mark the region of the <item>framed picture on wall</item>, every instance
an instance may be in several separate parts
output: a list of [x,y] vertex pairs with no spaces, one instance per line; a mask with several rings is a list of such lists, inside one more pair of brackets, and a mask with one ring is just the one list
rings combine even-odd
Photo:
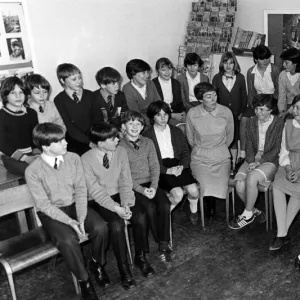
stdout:
[[274,60],[276,65],[280,68],[282,68],[282,63],[279,57],[282,52],[287,49],[292,47],[300,49],[300,10],[264,10],[264,32],[266,35],[266,44],[274,55]]

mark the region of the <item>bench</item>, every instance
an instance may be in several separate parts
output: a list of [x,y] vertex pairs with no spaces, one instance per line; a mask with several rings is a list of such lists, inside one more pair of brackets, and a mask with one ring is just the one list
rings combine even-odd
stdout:
[[[13,300],[17,299],[13,278],[13,274],[28,267],[59,254],[58,250],[52,243],[41,226],[38,219],[34,217],[34,229],[0,242],[0,263],[4,268],[6,272],[11,293]],[[13,187],[0,191],[0,217],[13,213],[19,212],[34,207],[34,202],[26,184],[24,185]],[[79,290],[76,278],[72,275],[77,295]],[[85,238],[79,242],[81,243],[86,241],[89,239]]]

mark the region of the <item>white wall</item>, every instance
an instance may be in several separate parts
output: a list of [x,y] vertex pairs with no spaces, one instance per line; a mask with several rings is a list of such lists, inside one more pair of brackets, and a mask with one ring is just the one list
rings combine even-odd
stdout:
[[37,0],[27,0],[29,27],[33,51],[33,60],[35,72],[44,75],[50,82],[53,88],[52,99],[61,89],[56,77],[56,68],[59,63],[69,62],[78,66],[82,71],[86,88],[93,90],[98,87],[94,77],[97,70],[105,66],[111,66],[119,70],[124,79],[123,84],[128,81],[125,71],[125,65],[131,58],[140,58],[145,60],[154,68],[156,60],[163,56],[169,57],[177,65],[177,47],[183,43],[192,0]]

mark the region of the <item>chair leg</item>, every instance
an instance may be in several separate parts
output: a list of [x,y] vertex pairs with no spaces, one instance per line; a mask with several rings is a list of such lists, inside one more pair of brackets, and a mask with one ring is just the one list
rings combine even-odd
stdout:
[[171,249],[173,249],[173,245],[172,232],[172,222],[171,213],[172,209],[170,212],[170,245]]
[[131,250],[129,238],[128,231],[128,221],[125,221],[125,235],[127,247],[129,257],[132,268],[133,267],[133,263]]
[[269,189],[265,191],[265,203],[266,219],[266,230],[269,231]]
[[235,190],[233,187],[231,191],[232,195],[232,207],[233,217],[235,220]]
[[8,264],[6,260],[1,259],[0,262],[3,266],[6,272],[10,289],[12,298],[13,300],[17,300],[17,298],[14,283],[13,277],[13,273],[11,268],[9,264]]
[[81,293],[77,278],[76,277],[71,271],[72,278],[74,285],[77,296],[78,295]]
[[269,187],[269,209],[270,219],[269,221],[271,222],[269,224],[270,226],[271,231],[273,227],[273,194],[272,187]]
[[230,188],[228,188],[226,199],[226,220],[228,225],[229,223],[229,216],[230,212],[229,210],[230,194]]
[[203,231],[205,228],[204,213],[203,197],[202,193],[201,192],[200,190],[200,207],[201,219]]

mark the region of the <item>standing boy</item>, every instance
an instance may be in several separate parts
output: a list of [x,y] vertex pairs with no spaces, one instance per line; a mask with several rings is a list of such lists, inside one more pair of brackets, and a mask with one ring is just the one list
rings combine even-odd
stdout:
[[101,123],[104,120],[101,112],[101,106],[92,92],[83,88],[83,83],[81,71],[73,64],[65,63],[57,66],[57,76],[60,83],[63,86],[64,90],[55,97],[54,102],[63,120],[67,130],[66,139],[68,143],[68,151],[74,152],[81,155],[90,149],[89,145],[90,141],[88,135],[89,130],[92,125]]
[[108,279],[104,268],[105,262],[105,252],[107,245],[107,226],[105,221],[93,210],[87,207],[87,192],[83,170],[79,156],[77,154],[67,152],[67,143],[65,139],[65,131],[58,125],[51,123],[43,123],[36,126],[33,131],[33,140],[35,144],[43,153],[26,169],[25,177],[30,191],[33,197],[37,211],[38,216],[45,230],[49,235],[52,241],[59,250],[71,272],[75,275],[79,282],[83,300],[98,299],[89,279],[79,243],[79,239],[85,237],[85,232],[88,233],[92,244],[92,254],[91,269],[100,285]]
[[[169,245],[170,237],[170,202],[165,192],[158,187],[158,183],[160,174],[160,167],[154,144],[151,139],[141,136],[140,134],[144,127],[145,121],[141,113],[129,110],[122,117],[122,129],[126,131],[125,136],[121,141],[120,145],[127,149],[133,182],[133,188],[137,203],[143,207],[147,215],[148,223],[154,237],[155,241],[159,243],[159,254],[161,262],[172,262],[171,253],[172,251]],[[144,253],[136,253],[135,258],[135,263],[139,265],[139,258]]]

